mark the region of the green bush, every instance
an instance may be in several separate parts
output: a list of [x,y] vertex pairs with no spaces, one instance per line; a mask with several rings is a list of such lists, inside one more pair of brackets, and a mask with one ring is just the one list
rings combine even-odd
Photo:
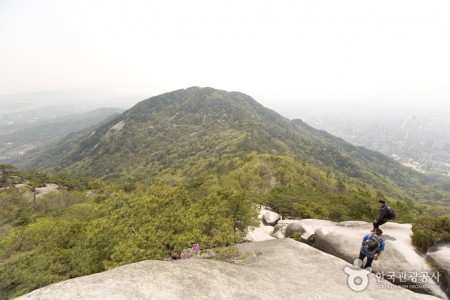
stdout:
[[293,232],[290,232],[286,231],[286,238],[290,238],[299,242],[301,242],[311,246],[314,245],[315,239],[315,235],[312,235],[307,239],[302,238],[302,233],[301,233],[297,231]]
[[425,252],[432,246],[437,242],[442,241],[450,241],[450,218],[445,216],[436,218],[428,216],[424,216],[415,220],[412,225],[412,243],[421,251]]
[[229,262],[233,262],[235,260],[241,260],[246,258],[247,254],[246,253],[242,253],[236,246],[229,246],[231,247],[219,248],[214,249],[214,259],[217,260]]

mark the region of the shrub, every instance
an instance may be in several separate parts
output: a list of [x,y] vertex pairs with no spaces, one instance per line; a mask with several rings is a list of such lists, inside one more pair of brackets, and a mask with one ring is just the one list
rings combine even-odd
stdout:
[[432,246],[437,242],[442,241],[450,241],[450,218],[445,216],[436,218],[428,216],[423,216],[415,220],[412,225],[412,243],[421,251],[425,252]]
[[235,246],[229,246],[231,247],[220,248],[214,249],[214,259],[222,261],[231,262],[235,260],[241,260],[245,258],[246,258],[247,254],[243,253]]
[[290,238],[296,240],[296,241],[304,243],[311,246],[314,245],[315,239],[315,235],[312,235],[307,239],[302,238],[302,233],[298,232],[299,231],[291,232],[286,231],[286,238]]

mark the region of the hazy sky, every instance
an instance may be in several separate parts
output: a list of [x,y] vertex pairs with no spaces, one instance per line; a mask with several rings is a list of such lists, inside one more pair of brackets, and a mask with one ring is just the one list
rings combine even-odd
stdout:
[[450,108],[450,0],[384,0],[371,1],[361,0],[229,1],[205,1],[23,0],[0,0],[0,95],[41,90],[56,90],[101,87],[150,97],[165,92],[191,86],[205,86],[244,92],[271,108],[282,107],[314,101],[344,101],[358,103],[419,103]]

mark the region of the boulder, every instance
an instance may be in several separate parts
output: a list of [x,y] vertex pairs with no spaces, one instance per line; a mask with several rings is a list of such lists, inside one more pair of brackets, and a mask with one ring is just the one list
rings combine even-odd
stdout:
[[[381,282],[385,288],[380,288],[374,274],[364,274],[367,284],[363,290],[358,292],[349,287],[351,277],[345,271],[362,272],[349,263],[304,244],[288,239],[239,244],[238,248],[246,258],[232,263],[209,259],[194,258],[169,262],[157,261],[145,261],[123,266],[104,272],[68,280],[38,289],[17,299],[194,299],[340,299],[435,299],[435,297],[416,293],[402,288],[396,288],[386,281]],[[279,273],[287,274],[284,278]]]
[[18,189],[29,188],[31,187],[27,184],[15,184],[14,187]]
[[270,235],[278,239],[285,238],[286,236],[286,230],[289,225],[290,224],[298,222],[300,220],[279,220],[275,226],[272,234]]
[[301,220],[298,220],[289,224],[286,229],[286,235],[291,236],[296,233],[300,234],[301,238],[304,240],[309,240],[313,239],[315,234],[316,230],[325,226],[331,226],[337,224],[333,222],[324,220],[312,219],[305,219]]
[[276,213],[271,211],[268,211],[263,214],[263,218],[262,218],[265,225],[268,225],[273,226],[277,224],[277,223],[281,218],[281,216],[280,215]]
[[265,213],[269,212],[273,212],[269,210],[264,207],[262,208],[261,208],[258,215],[258,219],[262,220]]
[[266,226],[261,221],[259,227],[254,228],[250,228],[248,229],[246,237],[243,239],[246,241],[253,242],[257,242],[274,239],[276,238],[272,236],[271,235],[274,230],[274,226]]
[[36,199],[43,197],[44,195],[49,193],[52,192],[57,191],[59,188],[60,187],[56,184],[46,184],[46,186],[44,187],[35,188],[35,191],[34,191]]
[[279,223],[275,225],[274,228],[273,232],[270,234],[271,236],[277,239],[281,239],[285,238],[285,235],[286,229],[288,226],[288,224],[284,223]]
[[[428,278],[424,282],[421,274],[431,274],[434,272],[430,265],[426,263],[426,257],[422,255],[412,246],[410,237],[411,233],[411,224],[389,223],[383,225],[385,245],[386,249],[379,259],[372,264],[373,272],[388,279],[392,282],[404,286],[409,286],[414,290],[419,292],[431,294],[445,298],[443,291],[439,288],[436,282],[432,278]],[[343,259],[348,262],[352,262],[358,257],[361,245],[362,239],[372,228],[371,224],[365,222],[358,225],[353,223],[351,226],[326,226],[316,231],[315,243],[314,246],[318,249]]]
[[295,236],[295,234],[301,235],[300,236],[304,239],[308,239],[312,234],[313,236],[315,232],[314,228],[308,225],[303,224],[300,221],[289,224],[286,229],[286,236],[291,237]]
[[439,282],[444,290],[445,290],[448,297],[450,297],[450,243],[441,243],[434,246],[429,249],[427,253],[427,257],[433,266],[435,266],[442,276],[439,280]]

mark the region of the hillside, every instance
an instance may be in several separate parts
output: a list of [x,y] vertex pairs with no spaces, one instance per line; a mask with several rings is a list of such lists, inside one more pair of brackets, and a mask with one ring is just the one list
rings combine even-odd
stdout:
[[16,128],[7,133],[0,135],[0,161],[18,164],[23,160],[27,160],[27,153],[38,148],[46,145],[50,145],[70,133],[79,131],[86,128],[97,124],[110,117],[123,112],[123,109],[113,108],[104,108],[94,110],[89,112],[83,113],[70,114],[63,117],[48,119],[35,124],[22,125],[23,128]]
[[[91,176],[114,179],[127,178],[134,181],[155,176],[172,175],[191,178],[201,176],[206,176],[212,171],[218,173],[223,172],[221,164],[233,157],[241,157],[244,162],[250,153],[294,158],[303,164],[307,163],[333,177],[348,189],[355,187],[365,189],[374,189],[380,192],[402,198],[444,203],[450,202],[447,191],[426,184],[427,178],[374,151],[352,145],[323,131],[316,130],[300,120],[290,120],[263,106],[247,95],[237,92],[229,92],[208,88],[193,87],[164,94],[142,101],[129,110],[89,132],[73,134],[55,146],[25,162],[21,166],[32,168],[79,173]],[[230,167],[228,171],[243,164],[238,164]]]

